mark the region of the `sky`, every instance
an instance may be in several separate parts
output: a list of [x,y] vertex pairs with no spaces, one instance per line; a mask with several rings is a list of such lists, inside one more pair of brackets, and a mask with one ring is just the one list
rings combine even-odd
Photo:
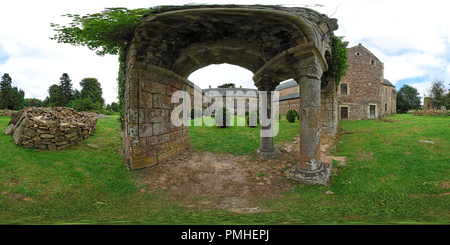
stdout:
[[[389,80],[398,90],[405,84],[415,87],[423,98],[434,80],[442,80],[448,89],[450,81],[450,22],[447,17],[450,4],[442,0],[417,1],[413,0],[357,0],[353,1],[337,0],[314,0],[248,1],[222,1],[202,0],[198,2],[194,0],[183,1],[177,0],[152,1],[146,0],[84,0],[72,1],[50,0],[21,0],[17,1],[1,1],[0,6],[0,77],[6,72],[12,77],[12,85],[25,91],[25,97],[44,100],[48,94],[47,90],[53,84],[58,84],[63,73],[68,73],[75,88],[81,90],[79,83],[83,78],[96,77],[101,84],[106,104],[117,102],[117,89],[118,57],[110,55],[98,56],[86,47],[67,44],[60,44],[50,39],[55,33],[49,23],[66,24],[72,19],[61,16],[68,13],[84,15],[101,12],[106,7],[146,8],[161,5],[182,5],[191,3],[204,4],[274,4],[295,7],[308,7],[338,20],[339,28],[335,33],[350,42],[349,47],[355,46],[360,43],[367,48],[384,63],[384,78]],[[251,72],[243,68],[225,64],[208,66],[192,73],[188,78],[200,88],[215,87],[224,83],[234,83],[238,86],[254,88]]]

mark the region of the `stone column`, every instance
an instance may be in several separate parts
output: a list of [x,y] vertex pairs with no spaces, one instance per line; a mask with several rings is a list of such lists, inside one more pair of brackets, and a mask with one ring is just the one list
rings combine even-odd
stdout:
[[299,61],[296,80],[299,84],[300,96],[299,100],[300,104],[299,115],[299,138],[300,158],[298,164],[286,172],[287,176],[291,179],[302,182],[306,184],[317,185],[327,185],[330,174],[331,168],[328,164],[321,163],[321,136],[320,115],[321,111],[320,90],[321,78],[323,70],[322,66],[315,56]]
[[[274,147],[273,140],[274,133],[273,131],[274,127],[272,113],[272,93],[276,87],[280,83],[273,82],[272,78],[266,77],[262,77],[257,84],[258,89],[260,93],[259,101],[260,105],[261,137],[261,147],[255,149],[256,153],[264,159],[272,159],[281,155],[281,151]],[[266,117],[269,122],[263,121]],[[266,108],[264,111],[264,106]]]

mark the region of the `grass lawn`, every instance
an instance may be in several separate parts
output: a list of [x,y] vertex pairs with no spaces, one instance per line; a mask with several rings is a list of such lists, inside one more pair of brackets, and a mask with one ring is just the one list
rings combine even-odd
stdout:
[[[240,117],[234,116],[234,125],[226,128],[222,128],[214,126],[210,127],[205,125],[212,125],[214,122],[214,118],[209,117],[199,118],[192,120],[189,129],[191,137],[191,146],[200,151],[210,151],[216,153],[229,153],[235,155],[244,155],[252,153],[257,148],[261,146],[261,140],[260,136],[261,128],[259,124],[255,127],[241,126],[236,126],[245,124],[245,117]],[[291,123],[286,120],[283,116],[278,124],[280,129],[274,139],[274,144],[290,141],[299,133],[298,129],[299,125],[298,121]],[[205,126],[194,126],[200,124]],[[202,120],[206,123],[201,124]],[[238,120],[242,120],[243,121],[238,123]]]
[[[374,120],[341,122],[342,133],[336,143],[337,147],[334,154],[348,157],[348,166],[336,166],[339,172],[334,172],[328,187],[295,185],[283,198],[264,201],[264,205],[274,211],[265,213],[245,214],[236,214],[218,210],[204,212],[187,210],[177,204],[168,201],[161,192],[140,191],[140,186],[133,181],[137,171],[128,172],[117,152],[121,143],[118,118],[99,119],[96,132],[74,148],[51,152],[14,146],[11,136],[0,133],[0,223],[7,224],[17,223],[38,224],[52,223],[63,224],[103,223],[176,224],[240,224],[371,223],[450,223],[450,188],[444,188],[450,180],[450,117],[415,116],[404,114],[387,117],[389,122]],[[213,127],[189,127],[193,148],[203,151],[230,153],[237,155],[248,154],[259,146],[259,128],[231,127],[224,129]],[[280,132],[274,143],[291,140],[298,132],[298,123],[287,123],[284,118],[280,123]],[[0,130],[6,128],[10,118],[0,116]],[[433,144],[419,142],[419,140],[433,141]],[[335,195],[325,194],[330,189]]]

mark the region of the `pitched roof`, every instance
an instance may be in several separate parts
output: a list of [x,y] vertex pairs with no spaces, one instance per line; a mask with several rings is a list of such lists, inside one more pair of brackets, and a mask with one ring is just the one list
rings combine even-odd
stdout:
[[278,99],[275,98],[274,101],[282,101],[292,99],[296,99],[300,97],[299,93],[298,92],[296,93],[291,94],[278,97]]
[[386,79],[383,80],[383,85],[385,85],[395,87],[391,82],[390,84],[390,81]]
[[278,91],[288,88],[295,86],[298,86],[298,84],[295,80],[291,79],[282,83],[276,87],[275,91]]
[[378,57],[373,54],[370,50],[365,47],[360,43],[359,44],[353,47],[351,47],[347,50],[353,52],[355,50],[365,51],[366,52],[372,56],[372,57],[381,62],[378,58]]

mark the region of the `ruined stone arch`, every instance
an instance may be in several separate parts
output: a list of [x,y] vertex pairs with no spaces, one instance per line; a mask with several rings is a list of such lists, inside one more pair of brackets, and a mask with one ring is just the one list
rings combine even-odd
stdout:
[[[249,70],[254,74],[253,80],[260,91],[273,91],[280,82],[292,78],[297,81],[300,87],[300,110],[304,114],[300,118],[300,163],[289,172],[291,178],[301,181],[320,184],[325,184],[329,175],[329,169],[320,162],[320,136],[322,127],[320,123],[322,91],[333,91],[334,83],[328,81],[327,73],[330,56],[330,43],[332,32],[337,29],[337,21],[310,9],[273,6],[225,6],[208,5],[193,7],[180,7],[150,16],[137,28],[127,54],[127,65],[125,87],[125,129],[123,133],[123,143],[128,166],[131,170],[152,166],[188,149],[190,145],[190,137],[186,126],[175,127],[170,121],[171,111],[178,105],[173,103],[171,98],[177,90],[189,91],[192,84],[186,79],[193,71],[212,64],[227,63],[240,66]],[[258,153],[263,157],[270,157],[277,154],[272,138],[263,136]],[[271,97],[266,102],[270,113]]]

